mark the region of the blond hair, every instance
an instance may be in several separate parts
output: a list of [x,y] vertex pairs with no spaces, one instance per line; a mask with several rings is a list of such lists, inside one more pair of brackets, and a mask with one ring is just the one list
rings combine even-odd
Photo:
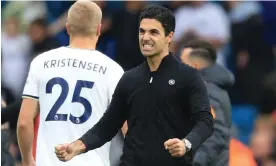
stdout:
[[102,15],[102,11],[101,10],[97,4],[89,0],[79,0],[73,4],[70,8],[68,12],[67,22],[69,33],[70,35],[75,36],[77,35],[82,36],[96,35],[96,34],[99,24],[101,24]]

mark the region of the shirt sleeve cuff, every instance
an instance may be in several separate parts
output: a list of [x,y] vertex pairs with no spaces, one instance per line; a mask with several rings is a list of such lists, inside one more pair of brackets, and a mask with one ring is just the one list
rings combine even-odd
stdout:
[[85,138],[82,137],[77,140],[80,140],[85,146],[85,150],[84,152],[85,154],[88,150],[88,145],[87,147],[88,144]]
[[37,100],[39,100],[39,97],[31,95],[24,94],[23,93],[22,98],[27,98]]

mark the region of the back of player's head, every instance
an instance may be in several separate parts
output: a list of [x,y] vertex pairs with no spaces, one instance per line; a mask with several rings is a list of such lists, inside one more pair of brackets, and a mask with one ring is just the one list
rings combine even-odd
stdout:
[[175,17],[173,13],[168,9],[161,6],[155,5],[153,5],[146,8],[141,12],[140,17],[140,22],[144,19],[154,19],[160,22],[163,28],[164,28],[165,33],[166,37],[170,32],[174,32],[175,30]]
[[89,0],[78,0],[71,6],[68,12],[67,23],[67,29],[69,34],[73,36],[86,36],[97,35],[97,31],[99,30],[101,23],[102,16],[102,12],[98,5],[95,3]]
[[193,50],[196,49],[203,49],[207,51],[208,52],[208,56],[204,56],[206,57],[203,59],[209,60],[214,63],[216,62],[217,56],[215,48],[212,45],[212,44],[204,40],[200,40],[196,39],[198,40],[192,40],[185,45],[184,44],[184,49],[187,48],[192,48]]

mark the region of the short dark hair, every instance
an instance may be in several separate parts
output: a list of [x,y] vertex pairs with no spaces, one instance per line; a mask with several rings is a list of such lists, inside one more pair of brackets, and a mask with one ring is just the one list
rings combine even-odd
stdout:
[[217,54],[215,49],[212,44],[207,41],[203,40],[201,40],[195,39],[197,40],[192,40],[188,42],[188,43],[184,45],[184,48],[200,49],[204,49],[208,51],[209,56],[208,56],[210,60],[214,63],[215,63],[217,58]]
[[209,53],[206,49],[202,48],[198,48],[194,49],[190,52],[189,57],[198,57],[204,59],[204,60],[210,62],[208,63],[213,63],[212,59]]
[[31,25],[36,25],[41,27],[45,27],[46,29],[47,25],[46,20],[43,18],[38,18],[34,20],[31,22]]
[[175,17],[173,13],[168,9],[164,7],[156,5],[152,5],[148,7],[147,7],[141,12],[140,17],[140,22],[144,19],[154,19],[160,22],[162,26],[163,27],[165,32],[165,36],[167,36],[170,32],[174,32],[175,30]]

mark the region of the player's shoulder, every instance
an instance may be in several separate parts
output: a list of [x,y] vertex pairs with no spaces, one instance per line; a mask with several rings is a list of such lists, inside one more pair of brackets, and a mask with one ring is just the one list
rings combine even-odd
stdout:
[[122,67],[115,61],[103,53],[99,51],[95,51],[95,53],[99,54],[102,59],[108,67],[109,68],[114,72],[122,72],[124,71]]
[[145,62],[133,68],[126,71],[125,71],[123,76],[124,80],[127,79],[128,81],[131,80],[135,80],[139,79],[144,76],[145,72],[145,67],[146,63]]
[[196,69],[189,65],[184,63],[180,63],[178,66],[178,69],[182,71],[189,72],[187,73],[192,73],[197,72],[197,69]]
[[31,64],[35,66],[35,65],[39,65],[39,64],[44,62],[46,60],[52,57],[53,56],[54,56],[61,53],[63,51],[63,47],[59,47],[59,48],[52,49],[41,53],[36,56],[32,61]]

